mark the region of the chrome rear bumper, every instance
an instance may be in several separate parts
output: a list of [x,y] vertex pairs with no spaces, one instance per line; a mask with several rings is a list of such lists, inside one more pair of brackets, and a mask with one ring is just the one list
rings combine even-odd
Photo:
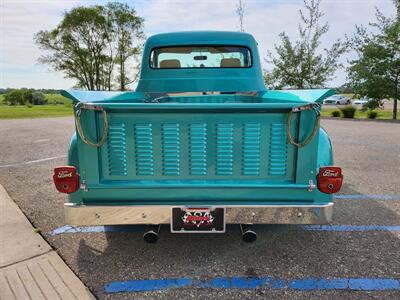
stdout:
[[[76,205],[69,203],[65,203],[65,220],[68,225],[115,225],[138,224],[169,224],[171,215],[172,206],[167,205],[163,206],[159,205],[137,206],[102,206]],[[227,224],[326,224],[332,222],[333,203],[329,203],[324,205],[271,205],[249,206],[217,206],[220,207],[225,207],[225,219]]]

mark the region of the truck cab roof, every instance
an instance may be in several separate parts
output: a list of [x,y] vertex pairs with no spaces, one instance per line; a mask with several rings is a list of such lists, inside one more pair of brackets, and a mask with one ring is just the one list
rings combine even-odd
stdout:
[[256,92],[265,91],[257,44],[253,36],[247,33],[222,31],[190,31],[158,34],[148,38],[144,48],[139,82],[136,91],[140,92],[151,93],[198,92]]
[[250,34],[242,32],[220,31],[183,31],[179,32],[175,32],[156,34],[152,36],[147,39],[146,46],[155,47],[171,45],[180,45],[203,44],[222,44],[226,43],[231,44],[245,45],[246,46],[256,42],[253,36]]

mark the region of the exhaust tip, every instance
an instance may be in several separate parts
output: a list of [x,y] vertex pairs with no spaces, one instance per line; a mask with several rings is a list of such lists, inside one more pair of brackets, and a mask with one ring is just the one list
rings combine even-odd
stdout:
[[250,230],[248,230],[242,233],[242,240],[247,243],[251,243],[256,241],[257,237],[257,235],[254,231]]
[[257,240],[257,235],[252,229],[252,225],[250,224],[240,224],[240,228],[242,235],[242,240],[247,243],[251,243]]
[[143,235],[143,240],[148,243],[156,243],[158,239],[161,226],[162,225],[149,225],[145,231]]
[[154,232],[156,231],[150,230],[146,232],[143,235],[143,240],[148,243],[156,243],[158,239],[158,233]]

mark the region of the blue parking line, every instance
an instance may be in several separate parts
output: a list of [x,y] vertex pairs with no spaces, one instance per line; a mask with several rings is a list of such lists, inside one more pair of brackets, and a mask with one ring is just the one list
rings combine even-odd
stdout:
[[[400,231],[400,225],[393,226],[377,225],[283,225],[279,226],[283,229],[294,230],[316,231],[339,232],[362,232],[375,231],[398,232]],[[145,226],[139,225],[126,225],[104,226],[90,226],[82,227],[67,225],[60,227],[55,229],[49,233],[52,237],[53,236],[61,234],[82,233],[91,233],[114,232],[142,232],[145,230]],[[271,228],[276,228],[276,225],[268,225],[262,226],[271,226]]]
[[105,288],[107,293],[130,292],[151,291],[172,288],[179,288],[192,285],[192,280],[187,278],[182,278],[178,279],[172,279],[150,280],[134,280],[122,282],[114,282],[107,284]]
[[347,200],[388,200],[386,201],[395,200],[400,200],[400,195],[389,195],[369,194],[365,194],[367,195],[361,194],[338,194],[333,196],[334,199]]
[[250,289],[254,289],[262,287],[276,289],[285,289],[309,291],[314,290],[344,290],[369,291],[400,290],[400,280],[388,278],[335,278],[331,279],[321,278],[310,278],[290,280],[276,279],[269,277],[250,278],[246,277],[219,277],[209,280],[198,280],[187,278],[165,279],[139,280],[121,281],[111,282],[104,287],[107,294],[123,292],[135,292],[152,291],[173,288],[180,288],[189,287],[193,288]]
[[145,226],[139,225],[126,225],[104,226],[78,226],[66,225],[55,229],[49,233],[52,237],[53,236],[66,233],[91,233],[112,232],[142,232],[145,230]]
[[377,231],[384,231],[395,232],[400,231],[400,226],[394,226],[374,225],[305,225],[301,226],[295,226],[297,227],[301,227],[301,229],[308,231],[323,231],[344,232],[354,232]]

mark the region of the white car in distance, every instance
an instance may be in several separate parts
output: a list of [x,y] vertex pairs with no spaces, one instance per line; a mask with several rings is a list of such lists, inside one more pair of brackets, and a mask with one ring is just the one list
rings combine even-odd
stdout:
[[362,97],[362,98],[354,100],[353,103],[355,105],[363,105],[367,103],[372,100],[373,100],[372,98],[364,97]]
[[329,105],[344,105],[351,104],[351,102],[349,98],[345,96],[341,95],[334,95],[324,100],[324,104]]

